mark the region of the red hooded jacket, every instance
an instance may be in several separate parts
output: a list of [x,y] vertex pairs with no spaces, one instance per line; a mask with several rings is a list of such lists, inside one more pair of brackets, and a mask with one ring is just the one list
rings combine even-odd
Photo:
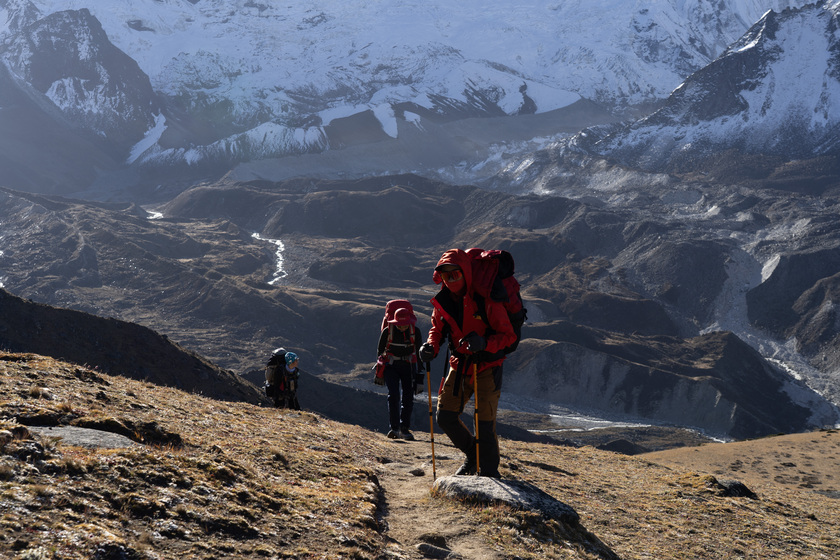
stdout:
[[[459,361],[470,354],[465,345],[458,347],[458,342],[468,334],[474,332],[484,337],[487,343],[484,351],[478,353],[478,372],[501,364],[506,356],[495,355],[516,341],[516,336],[503,304],[477,295],[472,287],[472,257],[461,249],[450,249],[444,253],[438,262],[433,277],[436,284],[442,284],[443,280],[437,269],[443,265],[455,265],[461,268],[465,281],[466,291],[463,297],[456,296],[444,285],[439,292],[431,301],[433,305],[432,324],[427,341],[438,354],[444,337],[448,335],[453,347],[450,362],[451,367],[458,369]],[[487,321],[482,318],[480,304],[483,298]]]

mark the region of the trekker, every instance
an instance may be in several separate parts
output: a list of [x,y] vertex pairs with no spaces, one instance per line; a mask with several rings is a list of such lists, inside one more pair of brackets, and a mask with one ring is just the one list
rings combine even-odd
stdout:
[[300,406],[298,401],[297,394],[298,383],[300,372],[298,367],[299,363],[299,357],[293,352],[287,352],[285,355],[285,365],[284,369],[285,381],[285,388],[279,400],[280,402],[279,407],[283,408],[287,408],[295,410],[300,410]]
[[386,385],[390,429],[386,436],[391,439],[399,438],[410,441],[415,439],[410,429],[415,394],[422,392],[424,377],[422,368],[419,364],[418,353],[420,347],[422,335],[419,329],[415,326],[416,318],[409,308],[396,309],[393,319],[387,321],[387,325],[381,332],[377,348],[378,362],[384,363],[383,376],[375,378],[377,383]]
[[[442,255],[435,268],[433,278],[436,284],[443,284],[442,288],[431,301],[433,305],[432,324],[427,341],[420,347],[419,356],[421,362],[429,362],[437,356],[444,338],[448,339],[450,352],[449,367],[437,403],[437,423],[454,445],[467,456],[455,475],[477,474],[499,478],[499,449],[496,431],[496,418],[502,383],[502,364],[505,358],[503,349],[515,342],[516,336],[503,304],[477,294],[472,287],[472,256],[460,249],[450,249]],[[474,394],[475,380],[473,376],[477,371],[477,431],[480,457],[476,457],[476,439],[460,418],[466,404]]]

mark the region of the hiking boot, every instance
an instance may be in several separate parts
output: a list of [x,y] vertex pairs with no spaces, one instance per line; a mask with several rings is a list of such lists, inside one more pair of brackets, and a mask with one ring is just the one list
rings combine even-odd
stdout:
[[401,430],[401,439],[409,441],[413,441],[416,439],[415,438],[412,433],[408,430]]
[[460,467],[456,470],[455,475],[476,475],[476,465],[474,459],[470,459],[469,456]]
[[498,470],[497,470],[490,472],[486,472],[482,470],[479,474],[479,476],[484,477],[488,477],[497,479],[501,479],[501,475]]
[[390,429],[386,436],[389,439],[395,439],[398,437],[398,433],[396,430]]

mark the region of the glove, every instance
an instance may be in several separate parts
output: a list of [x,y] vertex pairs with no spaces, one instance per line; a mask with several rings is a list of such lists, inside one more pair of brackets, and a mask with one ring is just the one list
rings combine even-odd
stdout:
[[428,362],[434,359],[436,355],[433,346],[429,343],[423,343],[419,349],[419,357],[422,362]]
[[385,384],[384,377],[380,377],[374,376],[374,381],[373,379],[374,384],[382,386],[386,385]]
[[475,332],[471,332],[459,341],[459,347],[466,344],[468,351],[472,353],[480,352],[486,348],[487,343],[485,338]]
[[418,373],[415,375],[414,394],[418,395],[424,392],[425,375],[421,373]]

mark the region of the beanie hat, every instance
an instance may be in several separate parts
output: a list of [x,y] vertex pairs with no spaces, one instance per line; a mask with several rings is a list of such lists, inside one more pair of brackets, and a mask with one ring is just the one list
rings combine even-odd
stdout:
[[293,363],[298,360],[298,356],[293,352],[287,352],[285,356],[285,360],[287,365],[289,365]]

